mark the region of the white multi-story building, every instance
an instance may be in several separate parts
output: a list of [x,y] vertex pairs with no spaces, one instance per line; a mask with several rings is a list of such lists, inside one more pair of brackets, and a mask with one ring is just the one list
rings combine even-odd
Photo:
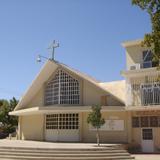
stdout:
[[141,40],[131,41],[122,43],[126,50],[126,70],[120,73],[125,77],[126,81],[126,110],[131,110],[132,120],[132,140],[133,140],[140,144],[143,150],[151,151],[155,151],[155,147],[159,148],[160,139],[160,128],[159,130],[160,124],[160,81],[159,77],[160,75],[160,71],[157,67],[158,63],[153,61],[153,55],[150,49],[142,46],[141,43]]

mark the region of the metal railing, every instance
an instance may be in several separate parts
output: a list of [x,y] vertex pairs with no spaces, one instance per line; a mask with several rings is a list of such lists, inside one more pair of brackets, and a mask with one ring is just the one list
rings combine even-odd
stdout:
[[140,88],[141,98],[141,105],[145,106],[150,105],[160,105],[160,82],[156,82],[152,83],[149,83],[141,84]]

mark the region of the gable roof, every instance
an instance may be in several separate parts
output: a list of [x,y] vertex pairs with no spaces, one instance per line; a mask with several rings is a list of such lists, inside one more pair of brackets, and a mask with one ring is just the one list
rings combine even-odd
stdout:
[[84,80],[85,80],[91,83],[108,94],[113,96],[114,97],[119,101],[124,104],[124,101],[116,95],[111,92],[105,87],[102,85],[99,84],[101,83],[90,76],[87,75],[66,65],[55,61],[48,60],[42,68],[39,73],[36,77],[32,82],[30,86],[23,96],[22,97],[19,102],[15,109],[15,111],[21,108],[21,107],[26,105],[39,90],[41,87],[48,79],[58,67],[64,68],[65,69],[78,76]]
[[99,83],[100,86],[104,88],[111,94],[112,94],[118,98],[122,100],[121,101],[125,102],[125,86],[126,88],[125,84],[126,84],[125,80],[119,80],[121,81],[117,81],[107,82]]

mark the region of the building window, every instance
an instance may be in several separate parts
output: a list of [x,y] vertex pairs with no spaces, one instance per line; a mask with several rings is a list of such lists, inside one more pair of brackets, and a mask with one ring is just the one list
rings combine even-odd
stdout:
[[147,116],[143,117],[140,117],[140,121],[141,119],[140,123],[141,121],[141,127],[149,127],[149,117]]
[[150,50],[145,50],[147,51],[143,51],[143,66],[141,67],[145,68],[149,68],[152,67],[152,54]]
[[79,82],[78,80],[74,78],[70,75],[62,70],[59,69],[56,73],[56,74],[52,80],[48,82],[45,88],[45,105],[63,104],[79,104],[80,102],[80,87]]
[[133,128],[142,127],[160,127],[160,116],[144,116],[142,117],[132,117],[132,126]]
[[158,127],[158,117],[156,116],[151,116],[150,119],[150,127]]
[[143,129],[142,132],[143,140],[152,140],[153,138],[153,134],[152,129]]
[[58,114],[50,114],[52,115],[47,115],[46,118],[46,129],[58,129]]
[[79,117],[78,113],[74,113],[70,114],[54,114],[46,115],[46,129],[60,129],[58,130],[67,129],[79,129]]
[[133,117],[132,120],[132,127],[135,128],[140,127],[140,124],[139,117]]
[[158,66],[159,62],[153,61],[153,55],[151,51],[152,50],[146,50],[144,51],[143,52],[143,61],[142,68],[149,68]]

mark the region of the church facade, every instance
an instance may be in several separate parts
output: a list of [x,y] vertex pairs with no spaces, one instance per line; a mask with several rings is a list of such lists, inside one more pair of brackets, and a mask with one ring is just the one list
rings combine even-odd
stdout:
[[156,65],[152,61],[152,53],[146,48],[141,47],[140,41],[129,41],[122,44],[126,49],[126,56],[127,68],[125,71],[121,71],[121,75],[124,76],[125,80],[109,82],[100,82],[94,79],[89,76],[56,61],[48,60],[28,89],[18,104],[13,112],[10,112],[10,115],[19,116],[18,133],[18,138],[22,140],[52,141],[59,142],[96,142],[96,131],[92,126],[87,123],[87,118],[92,106],[97,104],[102,106],[102,115],[105,120],[105,124],[100,129],[100,139],[102,143],[121,143],[139,146],[143,152],[154,152],[160,150],[160,140],[159,136],[160,130],[160,84],[157,80],[160,71],[156,70]]

